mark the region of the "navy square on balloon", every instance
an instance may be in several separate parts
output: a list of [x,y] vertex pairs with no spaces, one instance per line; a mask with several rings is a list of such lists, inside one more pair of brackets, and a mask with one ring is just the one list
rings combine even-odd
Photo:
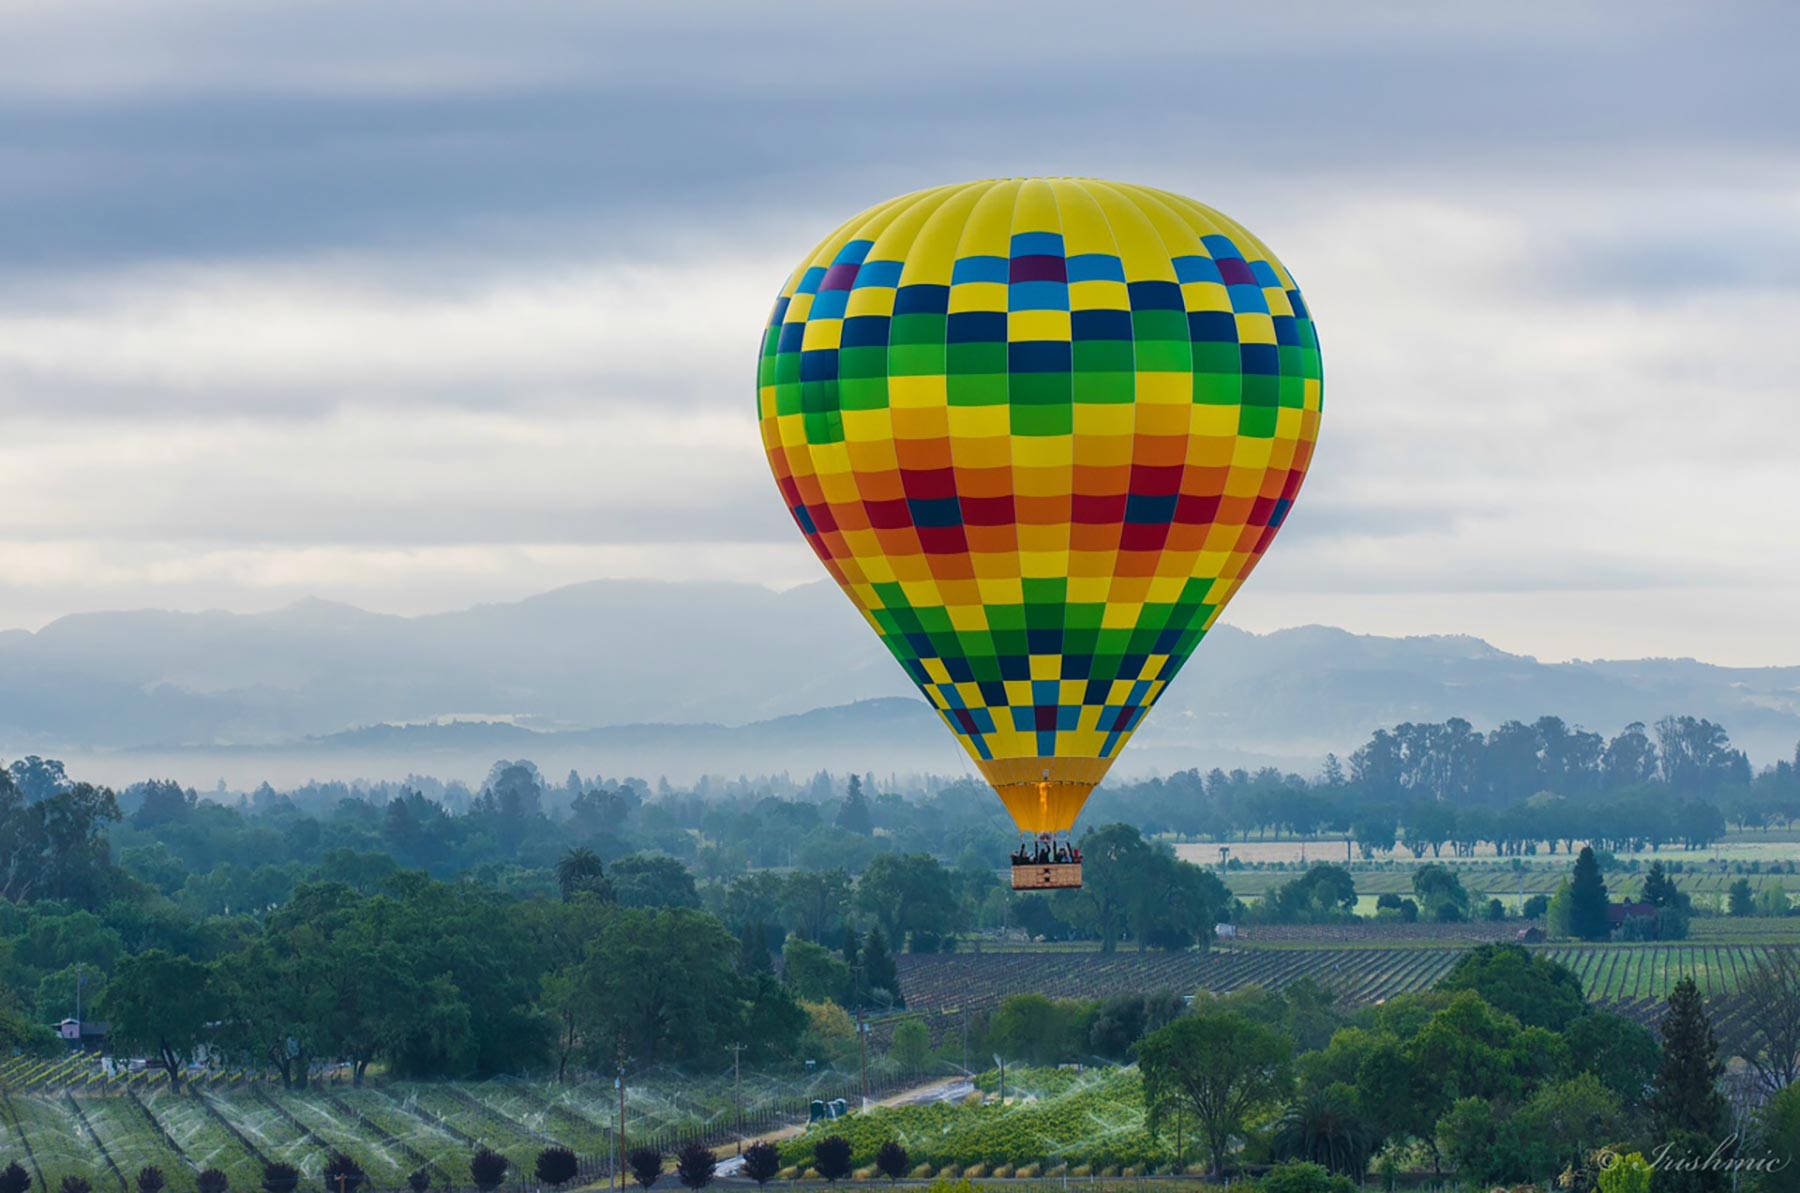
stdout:
[[894,315],[921,314],[931,314],[942,315],[947,313],[949,290],[948,286],[919,284],[900,287],[896,292]]
[[1189,313],[1188,317],[1191,339],[1197,343],[1234,343],[1238,337],[1236,320],[1233,313],[1220,311],[1198,311]]
[[1134,494],[1128,498],[1125,520],[1127,524],[1156,526],[1167,525],[1172,522],[1179,495],[1159,496],[1149,496]]
[[1007,326],[1008,318],[1006,312],[958,312],[948,316],[946,336],[947,343],[999,343],[1007,340]]
[[1128,283],[1128,290],[1132,311],[1163,310],[1181,311],[1186,308],[1179,283],[1171,282],[1146,281]]
[[1071,326],[1072,338],[1076,341],[1131,341],[1134,337],[1133,325],[1130,312],[1125,310],[1075,310],[1071,315]]
[[914,526],[921,528],[941,528],[962,526],[962,519],[959,504],[955,497],[941,499],[909,500],[908,505]]

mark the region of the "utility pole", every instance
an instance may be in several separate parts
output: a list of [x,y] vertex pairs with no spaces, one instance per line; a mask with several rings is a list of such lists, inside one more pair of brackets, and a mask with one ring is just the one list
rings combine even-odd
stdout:
[[867,1066],[867,1042],[869,1027],[866,1017],[859,1012],[858,1026],[860,1040],[861,1062],[861,1095],[864,1111],[867,1111],[868,1095]]
[[962,1057],[961,1066],[964,1073],[968,1076],[968,1010],[966,1005],[962,1008],[961,1021],[961,1047]]
[[626,1149],[626,1091],[624,1079],[626,1068],[626,1059],[621,1047],[617,1062],[617,1074],[615,1083],[619,1091],[619,1123],[617,1136],[618,1156],[617,1171],[621,1193],[626,1187],[625,1167]]
[[741,1095],[741,1053],[747,1045],[740,1043],[733,1043],[727,1047],[734,1055],[734,1101],[736,1122],[737,1154],[742,1156],[743,1117]]

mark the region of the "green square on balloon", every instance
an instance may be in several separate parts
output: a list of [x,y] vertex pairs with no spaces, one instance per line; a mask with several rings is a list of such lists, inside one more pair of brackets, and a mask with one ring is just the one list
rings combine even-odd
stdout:
[[1021,406],[1014,404],[1011,409],[1011,431],[1014,435],[1040,437],[1073,434],[1073,405],[1049,406]]

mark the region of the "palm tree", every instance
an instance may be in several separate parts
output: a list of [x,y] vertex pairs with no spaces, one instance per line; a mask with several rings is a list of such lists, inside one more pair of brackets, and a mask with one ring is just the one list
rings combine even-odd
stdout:
[[1376,1130],[1360,1115],[1353,1091],[1342,1085],[1332,1085],[1323,1090],[1311,1090],[1289,1105],[1280,1122],[1274,1140],[1275,1153],[1282,1159],[1298,1159],[1321,1164],[1334,1173],[1344,1174],[1358,1181],[1364,1178],[1370,1159],[1381,1143]]
[[605,901],[610,901],[613,896],[612,886],[605,876],[601,859],[592,849],[582,846],[573,848],[564,854],[556,865],[556,878],[564,900],[569,901],[583,893],[592,894]]

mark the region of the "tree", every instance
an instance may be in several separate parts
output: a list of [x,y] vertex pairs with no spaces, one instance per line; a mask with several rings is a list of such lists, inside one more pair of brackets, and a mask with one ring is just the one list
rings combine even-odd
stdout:
[[1375,853],[1391,851],[1395,847],[1398,831],[1396,818],[1389,812],[1371,809],[1364,812],[1357,817],[1352,826],[1352,834],[1365,861],[1371,859]]
[[538,1181],[558,1190],[575,1178],[579,1172],[579,1162],[574,1152],[566,1147],[552,1146],[539,1151],[535,1163],[535,1171]]
[[909,1174],[911,1167],[909,1154],[904,1146],[892,1139],[881,1144],[876,1154],[875,1165],[878,1171],[889,1178],[891,1182]]
[[920,1069],[930,1054],[930,1037],[928,1029],[923,1021],[916,1019],[908,1019],[895,1028],[890,1045],[890,1054],[903,1071],[911,1072]]
[[644,1189],[651,1188],[663,1172],[664,1156],[660,1150],[650,1147],[638,1147],[629,1153],[626,1163],[633,1179]]
[[301,1175],[298,1169],[291,1165],[279,1161],[263,1165],[261,1180],[261,1186],[265,1193],[291,1193],[297,1186]]
[[[1694,978],[1684,975],[1672,990],[1661,1025],[1663,1055],[1650,1100],[1651,1115],[1658,1139],[1704,1156],[1729,1133],[1729,1110],[1717,1083],[1723,1071],[1714,1034]],[[1723,1174],[1715,1169],[1674,1175],[1687,1187],[1698,1190],[1723,1188]]]
[[1599,1193],[1650,1193],[1653,1181],[1653,1168],[1640,1152],[1632,1152],[1615,1156],[1614,1162],[1600,1170],[1598,1181]]
[[164,1173],[158,1166],[145,1166],[137,1172],[134,1182],[138,1193],[161,1193],[167,1183]]
[[1247,1118],[1278,1100],[1288,1087],[1292,1042],[1276,1030],[1235,1011],[1208,1010],[1187,1016],[1144,1038],[1138,1047],[1148,1127],[1154,1135],[1173,1111],[1191,1116],[1210,1154],[1213,1174],[1222,1175],[1233,1140],[1242,1135]]
[[1463,990],[1474,990],[1490,1005],[1515,1017],[1525,1026],[1540,1026],[1560,1033],[1588,1010],[1579,979],[1567,968],[1546,958],[1536,957],[1518,944],[1484,944],[1462,954],[1448,974],[1437,983],[1436,990],[1451,993]]
[[1730,885],[1728,898],[1729,915],[1736,917],[1748,917],[1754,914],[1755,907],[1753,890],[1747,878],[1739,877]]
[[1790,1158],[1781,1171],[1763,1174],[1756,1187],[1764,1193],[1793,1193],[1800,1188],[1800,1085],[1792,1085],[1774,1094],[1761,1108],[1756,1117],[1756,1139],[1764,1156]]
[[1101,943],[1102,953],[1115,952],[1117,940],[1126,928],[1131,896],[1151,849],[1136,827],[1116,822],[1087,833],[1079,843],[1084,858],[1083,887],[1076,897],[1091,912]]
[[102,995],[102,1010],[110,1018],[112,1034],[118,1043],[154,1053],[159,1064],[168,1072],[172,1087],[180,1087],[183,1065],[205,1035],[208,1023],[216,1018],[217,1001],[212,990],[209,969],[188,958],[155,949],[122,960]]
[[987,1035],[988,1043],[1004,1058],[1041,1066],[1054,1065],[1071,1059],[1085,1042],[1088,1026],[1086,1018],[1090,1005],[1072,1000],[1053,1000],[1043,995],[1026,994],[1007,997],[991,1018]]
[[1542,1180],[1564,1170],[1578,1168],[1592,1151],[1616,1138],[1625,1123],[1617,1097],[1592,1074],[1582,1073],[1569,1080],[1546,1084],[1538,1089],[1507,1125],[1525,1162],[1528,1175]]
[[1333,1084],[1321,1089],[1310,1090],[1288,1106],[1281,1119],[1273,1141],[1275,1154],[1279,1159],[1298,1159],[1320,1164],[1333,1173],[1346,1175],[1361,1183],[1371,1158],[1381,1142],[1378,1131],[1359,1113],[1354,1089],[1345,1084]]
[[616,900],[621,906],[640,908],[681,907],[696,908],[700,903],[693,874],[675,858],[657,854],[638,854],[620,859],[613,864],[609,880]]
[[1590,1073],[1615,1094],[1626,1108],[1638,1107],[1648,1094],[1660,1063],[1660,1051],[1656,1036],[1651,1030],[1620,1015],[1595,1008],[1575,1020],[1562,1034],[1569,1054],[1566,1076]]
[[885,1006],[904,1006],[896,964],[881,929],[877,926],[871,928],[858,951],[855,976],[858,1005],[872,1001]]
[[888,941],[896,947],[910,936],[914,939],[913,951],[918,951],[921,938],[935,940],[956,930],[958,907],[950,874],[935,858],[927,854],[881,854],[867,867],[857,884],[857,905],[876,918]]
[[470,1163],[470,1175],[477,1189],[487,1193],[504,1183],[510,1164],[509,1159],[483,1145],[474,1154]]
[[70,1174],[63,1177],[59,1185],[59,1193],[93,1193],[91,1183],[86,1179],[78,1175]]
[[814,1148],[814,1166],[820,1176],[828,1182],[834,1183],[851,1175],[852,1171],[852,1146],[848,1139],[834,1134],[819,1141]]
[[852,976],[848,965],[828,949],[797,937],[788,939],[783,951],[783,980],[796,998],[806,1002],[849,1001]]
[[563,900],[567,902],[582,894],[592,895],[604,902],[613,901],[614,892],[611,882],[606,878],[602,861],[594,851],[586,847],[576,847],[566,852],[558,861],[556,867],[556,878]]
[[1578,856],[1570,885],[1569,925],[1571,934],[1585,941],[1604,941],[1610,934],[1608,911],[1609,903],[1607,889],[1591,846],[1584,846]]
[[8,1164],[4,1170],[0,1170],[0,1193],[29,1193],[32,1186],[32,1178],[29,1172],[14,1160]]
[[1483,1098],[1470,1096],[1456,1099],[1436,1124],[1433,1134],[1434,1146],[1465,1180],[1493,1184],[1518,1180],[1525,1175],[1526,1165],[1511,1145],[1514,1141],[1491,1102]]
[[199,1172],[196,1178],[196,1186],[198,1193],[228,1193],[230,1185],[229,1178],[225,1172],[216,1168],[208,1168]]
[[407,1177],[407,1185],[411,1193],[427,1193],[431,1186],[433,1178],[433,1172],[428,1168],[422,1167],[412,1171]]
[[848,779],[846,797],[835,820],[836,827],[866,837],[873,833],[873,823],[868,800],[863,790],[861,778],[853,772]]
[[688,1189],[700,1190],[712,1182],[717,1168],[716,1158],[712,1150],[700,1143],[696,1142],[683,1147],[677,1157],[676,1171],[680,1183]]
[[1441,922],[1462,922],[1468,919],[1470,896],[1455,873],[1446,866],[1433,863],[1416,868],[1412,877],[1412,886],[1422,913],[1431,920]]
[[1760,961],[1740,986],[1739,998],[1754,1041],[1745,1056],[1770,1092],[1800,1083],[1800,956],[1791,948],[1765,949]]
[[764,1141],[760,1141],[744,1149],[742,1170],[745,1176],[754,1181],[761,1187],[778,1175],[781,1167],[779,1148],[774,1144]]

